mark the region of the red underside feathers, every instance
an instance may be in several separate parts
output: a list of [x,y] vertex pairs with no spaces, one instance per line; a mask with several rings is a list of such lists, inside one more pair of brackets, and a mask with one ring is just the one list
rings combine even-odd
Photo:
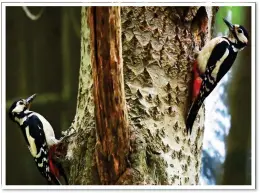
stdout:
[[199,72],[197,67],[198,65],[197,61],[195,60],[194,64],[193,65],[193,73],[194,77],[193,82],[193,87],[192,100],[194,101],[198,95],[199,93],[202,82],[202,80],[200,76],[199,77]]
[[59,177],[60,176],[58,168],[56,167],[52,160],[52,156],[55,151],[56,148],[55,145],[51,147],[49,151],[49,162],[50,172],[56,176],[57,177]]

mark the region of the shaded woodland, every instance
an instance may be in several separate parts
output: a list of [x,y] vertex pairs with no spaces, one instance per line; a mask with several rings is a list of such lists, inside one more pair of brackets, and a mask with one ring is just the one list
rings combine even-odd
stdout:
[[[129,143],[125,148],[121,147],[128,158],[120,172],[121,178],[114,178],[112,184],[199,184],[201,174],[210,178],[217,184],[251,184],[251,138],[251,67],[250,46],[240,53],[225,89],[226,94],[223,98],[231,116],[231,128],[223,140],[226,145],[227,158],[224,163],[219,162],[218,157],[211,157],[203,152],[205,158],[201,159],[204,128],[204,107],[195,125],[194,133],[191,137],[187,137],[183,120],[190,100],[191,64],[195,56],[195,52],[201,49],[209,39],[217,35],[219,20],[224,16],[217,13],[215,8],[201,7],[122,7],[120,20],[121,36],[118,40],[122,53],[115,53],[122,56],[123,76],[123,92],[126,103],[119,98],[119,110],[122,106],[126,109],[121,118],[129,121],[126,126],[130,130],[125,136]],[[89,15],[95,16],[101,9],[96,9],[96,13],[89,14],[90,8],[72,7],[45,7],[39,20],[33,21],[28,18],[21,7],[7,7],[6,12],[6,63],[6,89],[7,107],[18,97],[28,96],[35,92],[39,94],[32,108],[46,117],[55,129],[57,137],[61,137],[61,132],[73,127],[79,134],[69,142],[69,147],[73,152],[73,156],[69,158],[67,169],[71,184],[111,184],[110,177],[115,174],[99,175],[104,172],[96,164],[109,168],[115,166],[115,162],[108,162],[113,165],[105,165],[105,161],[94,159],[97,151],[97,142],[96,132],[102,135],[103,130],[96,130],[99,115],[102,123],[102,117],[110,117],[102,107],[95,115],[93,97],[91,92],[94,84],[94,97],[106,98],[111,92],[102,86],[102,80],[110,75],[97,66],[93,71],[93,58],[89,60],[92,50],[90,41],[92,32],[89,21]],[[32,185],[47,184],[38,171],[18,128],[7,119],[6,132],[6,184]],[[242,11],[246,11],[245,18],[234,22],[243,24],[246,28],[250,29],[250,8],[234,9],[233,14],[238,14]],[[112,43],[101,38],[98,49],[103,50]],[[97,15],[96,26],[100,22],[108,22],[104,12]],[[39,13],[42,7],[30,7],[31,13]],[[115,128],[118,123],[118,116],[114,119],[108,119]],[[100,61],[105,61],[109,56],[104,52]],[[97,74],[97,80],[92,80],[92,73]],[[101,28],[99,32],[113,32]],[[111,147],[111,151],[125,144],[123,143],[117,147]],[[205,161],[201,172],[200,174],[201,162]],[[246,73],[241,76],[240,70]],[[115,156],[109,158],[115,161]],[[235,179],[231,176],[241,176]],[[101,139],[101,149],[103,145]]]

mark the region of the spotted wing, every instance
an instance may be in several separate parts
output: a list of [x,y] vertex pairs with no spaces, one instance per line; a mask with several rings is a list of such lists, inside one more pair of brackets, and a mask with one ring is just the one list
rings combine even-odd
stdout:
[[33,156],[39,170],[44,177],[49,181],[56,181],[56,178],[51,174],[49,164],[48,154],[49,150],[47,144],[42,124],[38,117],[34,115],[33,115],[28,118],[28,123],[29,133],[26,132],[27,138],[29,142],[29,148],[31,152],[32,156]]

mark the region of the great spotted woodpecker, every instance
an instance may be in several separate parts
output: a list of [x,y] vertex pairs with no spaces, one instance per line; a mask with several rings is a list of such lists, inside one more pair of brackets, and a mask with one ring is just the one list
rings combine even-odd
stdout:
[[62,175],[67,185],[68,181],[64,171],[60,164],[54,161],[52,157],[56,147],[56,144],[60,142],[60,140],[56,139],[54,131],[52,127],[48,121],[41,115],[33,111],[30,111],[30,106],[36,95],[35,94],[25,99],[21,99],[14,102],[11,106],[9,110],[9,115],[10,119],[18,124],[24,136],[30,152],[34,159],[38,168],[41,173],[47,180],[49,184],[61,185],[59,178]]
[[187,132],[191,133],[193,124],[195,120],[199,110],[203,102],[207,96],[211,93],[218,83],[222,78],[229,70],[233,64],[236,58],[238,52],[242,50],[247,46],[249,37],[247,30],[243,26],[236,24],[232,24],[225,19],[223,19],[225,23],[229,29],[229,33],[228,37],[217,37],[208,42],[202,49],[199,53],[197,59],[194,63],[193,68],[193,73],[194,77],[192,97],[192,104],[188,113],[186,121]]

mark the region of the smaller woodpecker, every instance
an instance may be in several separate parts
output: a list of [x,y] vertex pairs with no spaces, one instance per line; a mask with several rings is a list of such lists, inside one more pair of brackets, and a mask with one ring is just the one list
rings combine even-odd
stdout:
[[249,37],[247,30],[243,26],[236,24],[232,24],[225,19],[223,19],[225,23],[229,29],[229,33],[228,37],[217,37],[208,42],[202,49],[199,53],[197,58],[193,66],[193,81],[192,104],[188,113],[186,121],[187,132],[191,133],[193,124],[195,120],[199,110],[203,102],[207,96],[211,93],[218,83],[222,78],[229,70],[233,64],[236,58],[238,52],[242,50],[247,46]]
[[51,158],[54,153],[56,148],[56,144],[61,141],[55,138],[55,134],[53,129],[49,122],[41,115],[33,111],[30,111],[30,106],[36,95],[35,94],[25,99],[21,99],[14,102],[11,106],[9,110],[9,115],[10,119],[18,124],[24,136],[30,152],[34,159],[38,168],[41,173],[47,180],[49,184],[61,185],[59,178],[62,175],[67,185],[68,181],[64,171],[60,164],[56,162]]

